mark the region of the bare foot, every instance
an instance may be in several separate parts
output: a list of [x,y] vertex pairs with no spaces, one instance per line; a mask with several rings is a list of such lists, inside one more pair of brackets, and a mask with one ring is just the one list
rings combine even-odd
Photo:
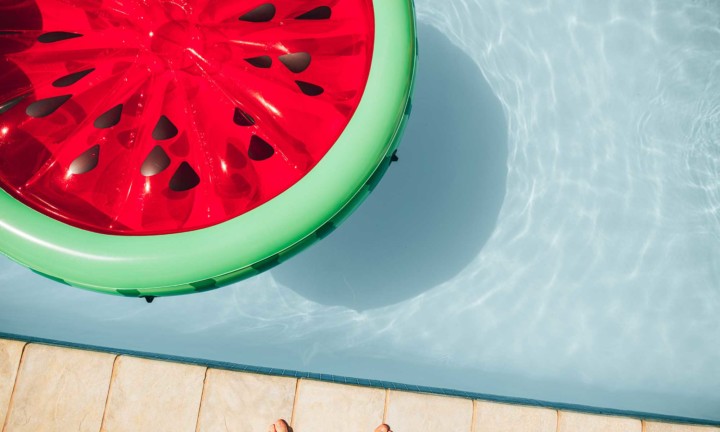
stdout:
[[275,423],[270,425],[268,429],[268,432],[289,432],[290,430],[289,426],[288,425],[284,420],[280,419],[275,422]]
[[[275,423],[270,425],[267,432],[292,432],[288,425],[284,420],[280,419],[275,422]],[[387,424],[382,424],[376,428],[374,432],[393,432]]]

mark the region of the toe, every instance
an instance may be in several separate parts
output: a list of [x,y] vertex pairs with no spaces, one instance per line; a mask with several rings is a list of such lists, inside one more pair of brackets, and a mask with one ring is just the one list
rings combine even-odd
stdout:
[[387,424],[382,424],[376,428],[374,432],[392,432],[390,428]]
[[274,425],[276,432],[289,432],[289,426],[284,420],[280,419],[276,421]]
[[277,432],[276,428],[275,428],[274,424],[270,424],[272,425],[269,425],[267,432]]

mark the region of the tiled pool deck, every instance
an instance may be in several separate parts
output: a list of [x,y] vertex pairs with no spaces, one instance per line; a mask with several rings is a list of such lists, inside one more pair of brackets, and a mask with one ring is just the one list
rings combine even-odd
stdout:
[[470,393],[463,397],[443,395],[409,391],[411,386],[327,377],[331,381],[352,381],[354,385],[323,381],[321,376],[268,370],[194,360],[179,362],[149,358],[145,355],[83,349],[12,339],[0,339],[0,424],[3,432],[72,431],[193,432],[208,431],[266,432],[268,425],[277,418],[287,418],[295,432],[341,431],[346,432],[371,432],[381,421],[390,424],[394,432],[705,432],[720,432],[720,427],[669,423],[636,416],[602,415],[567,409],[504,403],[473,398]]

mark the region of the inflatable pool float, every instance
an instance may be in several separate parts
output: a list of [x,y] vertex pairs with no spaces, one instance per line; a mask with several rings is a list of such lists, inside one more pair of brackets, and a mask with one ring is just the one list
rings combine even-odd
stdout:
[[334,230],[370,193],[392,161],[409,112],[416,58],[415,27],[412,0],[20,0],[0,3],[0,252],[33,271],[65,284],[111,294],[148,298],[204,291],[266,271]]

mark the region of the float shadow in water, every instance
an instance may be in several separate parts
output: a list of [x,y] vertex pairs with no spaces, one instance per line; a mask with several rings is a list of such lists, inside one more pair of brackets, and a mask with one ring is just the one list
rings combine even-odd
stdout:
[[435,28],[420,25],[420,54],[413,112],[398,153],[400,161],[392,166],[373,194],[337,231],[302,254],[273,270],[272,275],[278,282],[310,300],[327,305],[340,305],[359,310],[381,307],[412,298],[454,277],[476,257],[494,229],[505,194],[507,171],[507,124],[501,105],[474,62]]

